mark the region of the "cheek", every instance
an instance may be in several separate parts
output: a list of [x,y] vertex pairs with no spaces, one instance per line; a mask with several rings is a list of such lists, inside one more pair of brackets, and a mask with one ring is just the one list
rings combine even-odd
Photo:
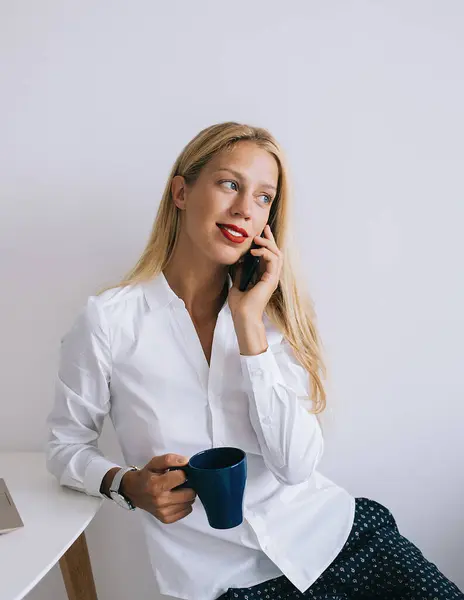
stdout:
[[195,208],[195,218],[197,225],[201,227],[202,229],[211,227],[219,217],[219,215],[223,215],[227,208],[221,200],[220,195],[214,193],[210,190],[206,190],[204,194],[201,197],[197,198],[197,202]]
[[268,222],[269,216],[268,216],[263,219],[262,217],[260,220],[260,224],[258,228],[258,232],[257,235],[261,235],[265,227]]
[[218,202],[210,190],[205,190],[204,192],[198,191],[194,197],[190,198],[190,202],[186,210],[187,231],[192,238],[202,237],[214,227],[217,216],[221,212],[218,208]]

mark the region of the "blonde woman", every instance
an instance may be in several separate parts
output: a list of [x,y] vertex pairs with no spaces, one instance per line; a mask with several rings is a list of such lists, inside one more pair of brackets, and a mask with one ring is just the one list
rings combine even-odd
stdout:
[[[61,484],[92,495],[110,497],[124,508],[140,510],[152,563],[161,593],[188,600],[316,598],[464,598],[455,585],[446,579],[413,545],[400,535],[390,511],[376,501],[354,497],[316,471],[324,445],[316,414],[325,407],[323,359],[311,302],[294,273],[289,218],[291,194],[284,154],[276,140],[266,129],[228,122],[205,128],[186,146],[172,168],[147,246],[137,264],[118,286],[91,297],[62,343],[54,407],[49,417],[48,467]],[[220,445],[244,449],[249,467],[242,524],[230,530],[209,527],[204,508],[191,489],[175,489],[186,480],[183,471],[169,468],[185,465],[193,453]],[[98,450],[97,443],[106,414],[111,416],[126,465],[113,464]],[[251,252],[260,259],[260,273],[243,293],[238,288],[242,260],[253,242],[259,247]]]

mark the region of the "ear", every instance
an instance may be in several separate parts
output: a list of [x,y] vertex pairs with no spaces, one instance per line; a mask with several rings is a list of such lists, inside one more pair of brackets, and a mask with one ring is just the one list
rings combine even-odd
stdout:
[[185,210],[185,206],[186,202],[185,193],[186,184],[183,176],[177,175],[172,179],[171,188],[171,193],[174,204],[181,210]]

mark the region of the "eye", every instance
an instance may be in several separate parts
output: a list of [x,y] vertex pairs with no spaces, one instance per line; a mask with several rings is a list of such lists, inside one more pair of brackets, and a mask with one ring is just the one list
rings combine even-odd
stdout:
[[235,181],[231,180],[220,181],[221,184],[226,183],[230,183],[236,186],[238,190],[238,185]]
[[[238,184],[236,181],[232,180],[224,180],[219,182],[221,185],[225,183],[229,183],[236,186],[237,191],[238,189]],[[267,199],[267,201],[265,201],[265,204],[271,204],[273,200],[274,199],[270,196],[266,194],[262,194],[261,196]]]

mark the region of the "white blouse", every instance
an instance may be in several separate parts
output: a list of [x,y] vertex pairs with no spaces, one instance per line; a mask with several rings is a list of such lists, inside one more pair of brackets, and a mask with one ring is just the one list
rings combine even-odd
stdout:
[[308,412],[309,377],[280,332],[265,318],[268,349],[258,356],[241,356],[227,300],[219,313],[214,333],[210,366],[207,362],[192,320],[182,300],[175,294],[162,273],[148,283],[120,287],[91,297],[62,342],[54,406],[48,418],[50,433],[47,448],[47,466],[62,485],[99,497],[103,475],[115,464],[104,457],[96,445],[107,413],[111,417],[126,464],[145,465],[152,457],[170,452],[190,456],[203,449],[220,446],[235,446],[247,453],[248,475],[244,500],[244,521],[239,527],[223,531],[210,528],[201,502],[197,497],[190,515],[172,524],[164,524],[145,511],[137,509],[133,514],[142,519],[151,561],[161,593],[189,600],[213,600],[232,587],[248,587],[283,574],[303,593],[338,555],[349,535],[354,519],[354,497],[316,471],[324,446],[317,418]]

